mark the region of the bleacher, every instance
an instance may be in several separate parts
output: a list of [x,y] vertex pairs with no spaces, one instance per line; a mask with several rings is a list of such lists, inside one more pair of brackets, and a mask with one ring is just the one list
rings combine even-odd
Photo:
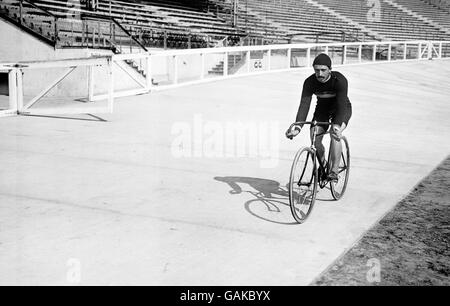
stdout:
[[447,12],[450,14],[450,0],[422,0],[422,1],[435,7],[439,9]]
[[373,39],[369,33],[365,33],[356,27],[337,17],[325,11],[318,8],[307,1],[303,0],[247,0],[245,2],[249,9],[259,14],[265,18],[277,24],[289,35],[295,34],[302,35],[308,41],[314,42],[320,38],[320,41],[343,41],[343,33],[346,33],[347,38],[354,37],[353,40],[357,40],[357,35],[365,35],[369,41]]
[[[254,12],[249,9],[247,3],[245,2],[239,5],[236,15],[235,26],[239,29],[246,33],[246,39],[240,43],[247,45],[254,41],[254,44],[259,44],[288,43],[289,39],[287,31],[277,25],[271,20],[269,20],[262,16],[258,12]],[[234,20],[232,9],[232,2],[229,0],[210,0],[209,2],[208,9],[221,18],[227,21],[232,26],[234,22]]]
[[450,1],[446,6],[445,3],[447,2],[437,2],[418,0],[395,0],[395,2],[420,15],[427,18],[432,21],[449,30],[450,32]]
[[203,34],[220,35],[224,36],[229,35],[233,35],[237,33],[236,29],[229,26],[225,21],[218,18],[211,13],[206,12],[187,7],[182,8],[182,2],[174,1],[165,2],[161,1],[148,1],[140,3],[136,2],[111,1],[111,9],[109,6],[109,1],[100,1],[97,11],[106,15],[110,12],[115,16],[123,19],[127,22],[141,23],[145,25],[151,25],[154,27],[160,27],[166,29],[182,31],[191,30],[191,31]]
[[[161,1],[134,1],[130,2],[120,1],[99,0],[96,8],[90,10],[78,1],[56,0],[34,0],[34,4],[56,16],[62,24],[60,37],[64,42],[61,46],[68,46],[70,41],[69,35],[73,35],[72,41],[80,41],[81,29],[80,20],[86,16],[105,19],[111,17],[117,20],[125,30],[148,47],[183,48],[190,48],[214,46],[217,42],[227,37],[239,36],[244,34],[213,14],[207,12],[203,6],[196,5],[194,6],[186,5],[186,1],[181,0]],[[100,33],[103,38],[109,34],[106,26],[97,28],[97,33],[103,29],[107,32]],[[73,21],[74,25],[69,25]]]
[[[232,0],[136,0],[132,1],[110,0],[99,0],[95,8],[89,8],[80,1],[62,0],[38,0],[22,1],[22,11],[28,14],[26,19],[19,21],[19,0],[0,0],[0,11],[22,25],[50,40],[54,40],[59,47],[102,47],[109,48],[127,41],[137,47],[174,48],[194,48],[227,45],[224,41],[236,44],[252,44],[251,39],[258,40],[260,44],[292,42],[293,36],[307,42],[365,41],[380,39],[402,40],[421,39],[449,40],[450,24],[450,13],[446,11],[448,0],[391,0],[407,9],[426,18],[432,22],[415,17],[387,1],[380,1],[381,11],[380,20],[370,20],[367,15],[370,9],[365,1],[357,0],[239,0],[238,10],[234,13]],[[327,7],[331,12],[322,8]]]
[[412,16],[390,4],[384,1],[380,1],[380,17],[378,21],[376,17],[372,18],[368,18],[368,13],[371,8],[366,5],[366,2],[358,0],[342,0],[338,1],[332,0],[314,0],[334,10],[340,14],[349,18],[380,34],[389,39],[394,40],[412,40],[431,39],[438,40],[449,39],[448,35],[443,31],[417,18]]

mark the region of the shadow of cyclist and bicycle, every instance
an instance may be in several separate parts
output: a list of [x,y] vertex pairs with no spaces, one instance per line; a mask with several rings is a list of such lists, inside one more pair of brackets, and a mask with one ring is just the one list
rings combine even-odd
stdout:
[[[283,186],[278,182],[274,180],[250,177],[228,176],[223,177],[214,177],[215,180],[228,184],[231,189],[228,193],[235,194],[247,193],[251,194],[254,198],[245,202],[244,206],[247,212],[256,217],[263,220],[274,223],[286,225],[294,225],[298,223],[293,220],[290,214],[289,196],[288,189],[288,185]],[[326,198],[324,194],[330,194],[329,190],[328,193],[319,193],[316,201],[333,201],[333,198]],[[244,190],[242,186],[246,185],[252,188],[245,188]],[[328,186],[323,189],[330,189]]]

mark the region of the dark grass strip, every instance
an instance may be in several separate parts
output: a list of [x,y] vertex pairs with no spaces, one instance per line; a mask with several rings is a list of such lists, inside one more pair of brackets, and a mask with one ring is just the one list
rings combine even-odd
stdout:
[[317,286],[324,285],[356,285],[360,286],[373,285],[389,286],[393,285],[414,286],[450,286],[450,250],[449,246],[450,236],[450,156],[428,176],[420,183],[389,213],[363,236],[359,242],[314,281],[311,285]]

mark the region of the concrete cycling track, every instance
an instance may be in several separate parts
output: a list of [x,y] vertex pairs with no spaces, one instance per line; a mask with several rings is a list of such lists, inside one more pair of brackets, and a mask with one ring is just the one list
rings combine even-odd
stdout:
[[[292,159],[297,148],[309,142],[305,132],[292,142],[284,138],[284,131],[295,117],[302,81],[313,70],[279,73],[239,78],[117,99],[114,113],[101,116],[108,122],[25,116],[2,118],[0,122],[0,162],[0,284],[57,285],[307,285],[381,218],[449,153],[450,117],[450,61],[431,61],[338,67],[349,80],[349,96],[353,104],[353,115],[346,133],[350,143],[352,161],[349,185],[344,198],[338,202],[332,201],[328,191],[322,189],[311,217],[302,225],[295,224],[289,209],[286,188]],[[183,124],[195,131],[195,125],[226,127],[226,122],[268,123],[276,132],[272,144],[278,144],[276,160],[271,167],[262,167],[262,156],[206,157],[204,152],[193,152],[193,156],[177,158],[171,149],[177,136],[172,133],[175,126]],[[258,135],[265,140],[263,128]]]

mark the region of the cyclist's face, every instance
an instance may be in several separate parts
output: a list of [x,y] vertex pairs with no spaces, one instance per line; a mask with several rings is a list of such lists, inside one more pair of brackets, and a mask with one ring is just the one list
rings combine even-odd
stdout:
[[329,78],[331,73],[331,69],[327,67],[329,66],[323,65],[314,65],[314,67],[313,67],[315,72],[316,78],[319,82],[325,83]]

